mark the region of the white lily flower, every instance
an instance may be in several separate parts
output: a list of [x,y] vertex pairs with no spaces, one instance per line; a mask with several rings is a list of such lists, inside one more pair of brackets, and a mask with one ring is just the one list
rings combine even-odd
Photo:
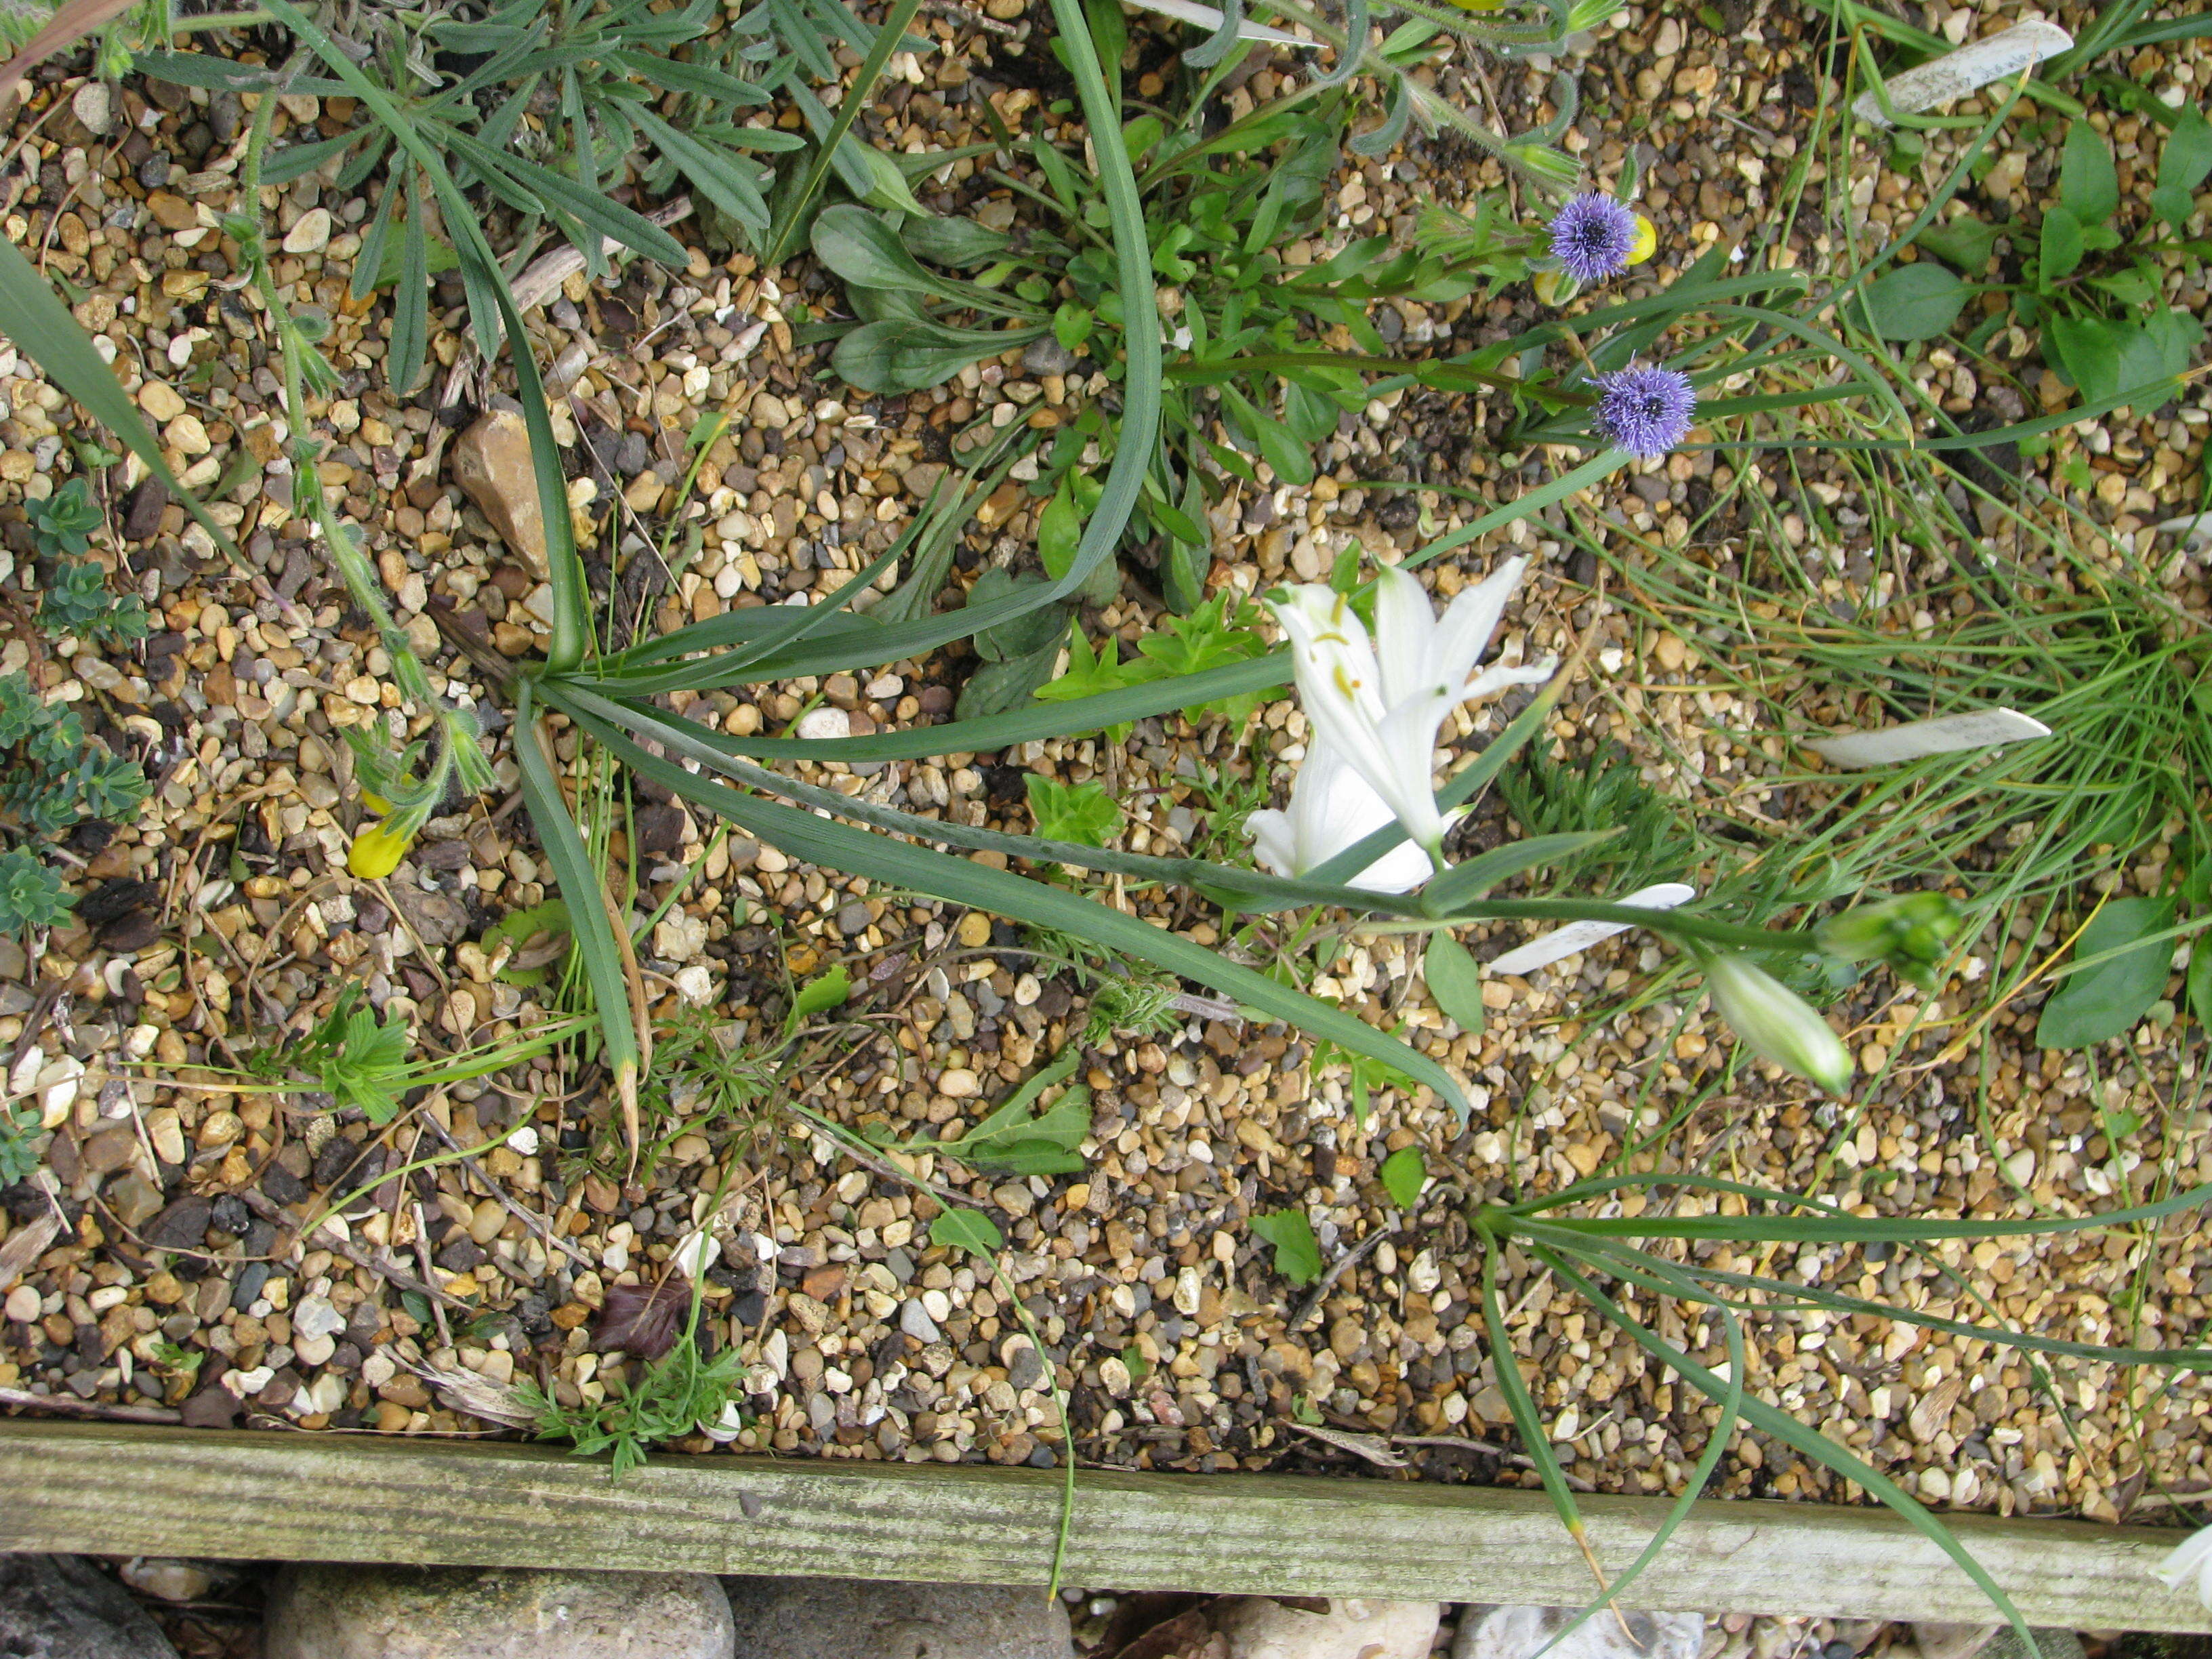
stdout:
[[2160,1565],[2151,1570],[2170,1589],[2191,1589],[2208,1608],[2212,1608],[2212,1526],[2196,1532],[2170,1553]]
[[1723,952],[1705,957],[1702,963],[1711,1003],[1746,1048],[1758,1055],[1816,1083],[1833,1095],[1844,1093],[1855,1069],[1851,1055],[1818,1010],[1742,956]]
[[1419,581],[1407,571],[1385,568],[1379,576],[1373,641],[1342,596],[1317,583],[1292,586],[1285,601],[1270,605],[1289,637],[1302,707],[1319,738],[1374,790],[1439,871],[1443,868],[1442,840],[1449,824],[1435,804],[1431,762],[1443,718],[1462,702],[1512,685],[1548,679],[1552,664],[1475,670],[1527,562],[1517,558],[1505,562],[1484,581],[1456,596],[1439,621]]
[[[1261,862],[1274,874],[1288,878],[1307,874],[1394,820],[1391,808],[1326,740],[1316,735],[1293,780],[1286,811],[1264,810],[1249,814],[1243,825]],[[1431,873],[1431,860],[1422,848],[1409,841],[1401,842],[1350,879],[1347,884],[1370,891],[1400,894],[1419,884]]]

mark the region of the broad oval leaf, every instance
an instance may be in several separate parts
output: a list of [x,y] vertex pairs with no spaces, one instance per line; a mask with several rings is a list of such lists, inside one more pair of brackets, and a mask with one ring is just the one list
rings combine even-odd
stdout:
[[932,1246],[959,1249],[979,1257],[989,1257],[1004,1245],[1003,1235],[994,1221],[978,1211],[947,1208],[931,1222],[930,1237]]
[[1432,999],[1437,1008],[1469,1033],[1480,1033],[1484,1023],[1481,971],[1474,957],[1447,933],[1439,932],[1431,939],[1424,957],[1423,973]]
[[2070,124],[2062,157],[2058,193],[2059,204],[2086,225],[2101,225],[2118,214],[2120,201],[2118,180],[2109,141],[2085,120],[2076,120]]
[[848,203],[827,208],[816,217],[811,240],[816,255],[844,282],[867,288],[927,293],[941,292],[946,285],[943,279],[933,276],[908,252],[899,235],[874,212]]
[[1955,274],[1929,260],[1889,271],[1869,286],[1861,300],[1872,331],[1882,338],[1904,341],[1926,339],[1942,334],[1956,320],[1971,291]]
[[2035,1035],[2039,1046],[2072,1049],[2090,1047],[2124,1034],[2136,1024],[2164,990],[2172,945],[2166,934],[2173,917],[2171,900],[2137,897],[2110,902],[2084,928],[2075,945],[2075,961],[2090,963],[2066,978],[2045,1006]]

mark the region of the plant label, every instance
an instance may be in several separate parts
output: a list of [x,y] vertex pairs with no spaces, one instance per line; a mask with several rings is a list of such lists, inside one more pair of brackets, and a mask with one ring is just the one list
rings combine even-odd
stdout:
[[[2015,75],[2051,57],[2072,48],[2073,40],[2066,31],[2045,21],[2025,21],[1887,79],[1882,89],[1891,110],[1909,114],[1959,99],[1994,81]],[[1884,109],[1881,94],[1870,88],[1853,102],[1853,114],[1879,128],[1893,125]]]
[[[1595,943],[1627,929],[1630,924],[1595,921],[1582,921],[1568,924],[1489,961],[1485,969],[1490,974],[1523,975],[1572,954],[1583,951]],[[1695,896],[1695,888],[1681,883],[1664,883],[1642,889],[1618,901],[1620,904],[1642,908],[1667,910]]]
[[1833,765],[1852,769],[1897,763],[1942,753],[2050,736],[2050,728],[2033,718],[2006,708],[1947,716],[1877,730],[1805,740],[1805,744]]

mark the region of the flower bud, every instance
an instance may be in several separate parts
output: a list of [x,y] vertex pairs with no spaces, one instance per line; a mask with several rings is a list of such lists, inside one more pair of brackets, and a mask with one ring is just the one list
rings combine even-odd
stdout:
[[1822,1015],[1804,1000],[1742,956],[1722,953],[1704,959],[1707,989],[1713,1006],[1746,1047],[1757,1055],[1814,1082],[1831,1093],[1841,1095],[1847,1090],[1854,1068],[1850,1055]]
[[1850,962],[1879,958],[1899,977],[1932,995],[1942,982],[1941,969],[1951,940],[1966,921],[1965,914],[1956,902],[1941,892],[1922,892],[1856,907],[1820,925],[1815,934],[1824,952]]

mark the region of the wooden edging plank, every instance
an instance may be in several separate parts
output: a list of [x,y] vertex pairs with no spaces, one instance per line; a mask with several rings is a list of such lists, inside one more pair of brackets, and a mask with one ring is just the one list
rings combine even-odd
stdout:
[[[544,1447],[348,1437],[215,1432],[0,1419],[0,1550],[810,1575],[1021,1584],[1044,1582],[1060,1519],[1060,1475],[974,1466],[665,1455],[614,1481],[605,1465]],[[1591,1580],[1539,1492],[1347,1479],[1082,1473],[1063,1582],[1098,1587],[1567,1604],[1587,1599]],[[1990,1605],[1936,1547],[1886,1510],[1802,1504],[1705,1501],[1623,1600],[1632,1607],[1989,1623]],[[1949,1522],[2033,1625],[2212,1632],[2212,1612],[2154,1580],[2149,1570],[2182,1534],[2170,1531],[1962,1515]],[[1631,1561],[1667,1512],[1664,1500],[1597,1497],[1582,1500],[1595,1547],[1615,1571]]]

